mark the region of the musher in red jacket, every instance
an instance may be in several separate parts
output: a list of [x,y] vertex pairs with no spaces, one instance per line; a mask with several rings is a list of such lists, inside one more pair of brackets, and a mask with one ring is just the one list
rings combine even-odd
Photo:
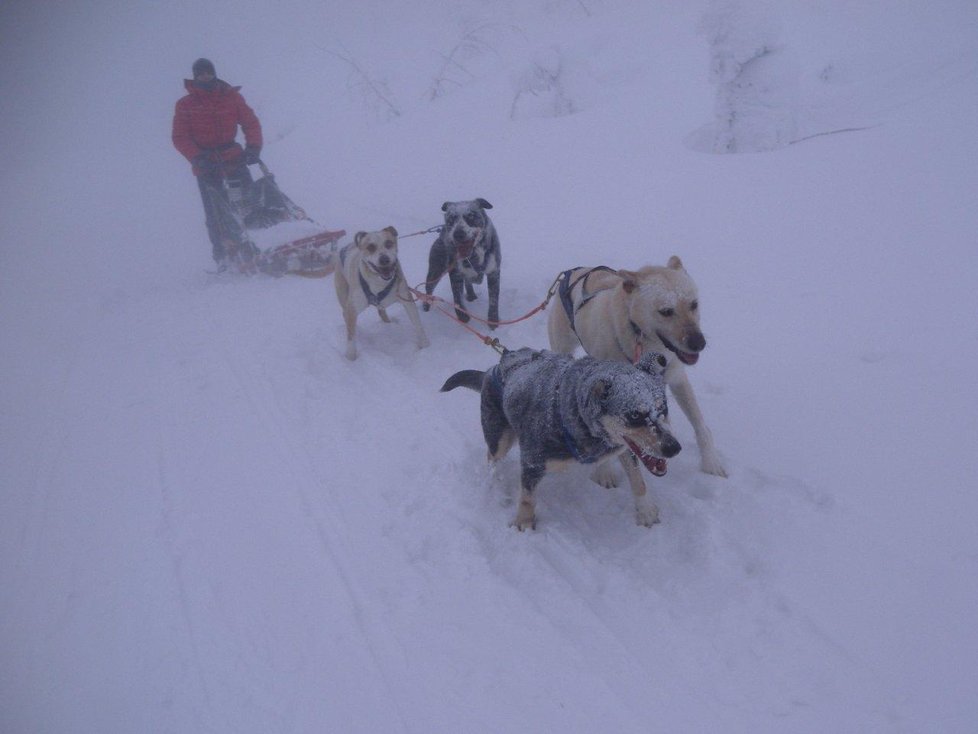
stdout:
[[[229,200],[223,181],[245,193],[253,181],[247,166],[258,163],[263,140],[260,121],[239,92],[240,87],[234,87],[216,77],[214,63],[201,57],[193,65],[193,79],[183,81],[188,94],[177,101],[173,120],[172,141],[177,150],[191,162],[200,189],[213,256],[220,270],[226,268],[228,259],[236,254],[241,242],[241,229],[233,219],[223,215],[214,197]],[[236,138],[239,125],[243,131],[246,146],[243,150]]]

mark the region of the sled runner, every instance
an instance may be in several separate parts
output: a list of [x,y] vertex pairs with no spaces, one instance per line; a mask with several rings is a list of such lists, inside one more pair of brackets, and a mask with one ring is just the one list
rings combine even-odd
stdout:
[[239,178],[226,175],[221,182],[221,189],[210,188],[211,201],[217,216],[227,255],[227,262],[219,272],[262,273],[278,277],[287,274],[295,274],[307,277],[324,277],[334,271],[338,239],[346,234],[345,230],[327,230],[312,219],[279,188],[272,173],[264,163],[259,161],[262,177],[253,181],[247,176]]

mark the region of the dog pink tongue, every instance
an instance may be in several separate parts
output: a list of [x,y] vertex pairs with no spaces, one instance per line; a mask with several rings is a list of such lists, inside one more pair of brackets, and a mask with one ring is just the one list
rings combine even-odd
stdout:
[[693,365],[697,362],[700,354],[696,353],[676,352],[682,362],[687,365]]
[[655,476],[664,476],[667,472],[667,464],[665,459],[664,459],[644,454],[639,457],[648,470]]
[[654,456],[643,451],[633,442],[625,438],[626,442],[632,451],[641,461],[646,468],[655,476],[664,476],[667,472],[667,463],[665,459]]

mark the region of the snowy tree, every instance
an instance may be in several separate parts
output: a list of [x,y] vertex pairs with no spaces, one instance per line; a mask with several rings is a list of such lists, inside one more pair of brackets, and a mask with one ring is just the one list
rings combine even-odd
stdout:
[[776,149],[791,143],[797,137],[798,67],[791,52],[779,43],[780,24],[770,11],[737,3],[722,3],[710,8],[701,21],[700,32],[707,37],[710,50],[710,76],[717,89],[715,104],[715,121],[693,146],[719,153],[757,152]]

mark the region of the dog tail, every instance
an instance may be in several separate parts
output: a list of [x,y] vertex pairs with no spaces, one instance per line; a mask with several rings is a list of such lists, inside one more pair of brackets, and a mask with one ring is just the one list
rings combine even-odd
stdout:
[[485,375],[485,371],[473,370],[463,370],[454,374],[445,382],[440,391],[445,392],[452,390],[458,387],[465,387],[477,391],[481,391]]

